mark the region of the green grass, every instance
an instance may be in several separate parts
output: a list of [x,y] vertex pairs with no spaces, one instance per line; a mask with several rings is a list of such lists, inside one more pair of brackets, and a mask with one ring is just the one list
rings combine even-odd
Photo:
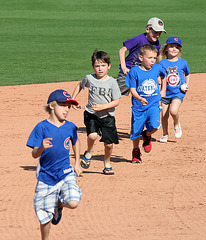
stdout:
[[156,16],[160,18],[164,21],[167,34],[162,34],[160,40],[163,45],[169,36],[177,35],[183,41],[183,53],[182,57],[188,61],[191,72],[206,72],[205,61],[205,45],[206,33],[205,28],[206,24],[205,15],[205,0],[176,0],[172,1],[166,0],[153,1],[149,0],[103,0],[49,0],[20,0],[16,1],[12,0],[1,0],[0,7],[0,85],[9,85],[80,80],[87,74],[92,73],[91,62],[91,55],[96,48],[108,52],[111,58],[112,63],[112,67],[109,73],[114,77],[117,77],[119,64],[118,51],[122,46],[122,42],[127,39],[145,32],[145,26],[149,18]]

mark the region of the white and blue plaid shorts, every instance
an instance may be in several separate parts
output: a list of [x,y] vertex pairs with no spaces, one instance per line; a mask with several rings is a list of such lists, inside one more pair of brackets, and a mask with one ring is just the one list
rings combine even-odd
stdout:
[[41,224],[44,224],[52,220],[54,213],[54,211],[60,201],[61,203],[66,204],[71,201],[76,201],[80,202],[82,194],[81,189],[78,187],[75,173],[71,173],[73,174],[68,175],[54,186],[51,186],[44,183],[40,181],[37,182],[36,191],[35,189],[34,205],[36,213],[37,216]]

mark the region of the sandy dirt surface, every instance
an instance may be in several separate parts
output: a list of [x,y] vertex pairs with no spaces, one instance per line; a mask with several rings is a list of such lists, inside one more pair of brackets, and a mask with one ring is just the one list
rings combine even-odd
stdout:
[[[170,135],[168,143],[160,143],[161,129],[153,135],[152,143],[153,149],[148,155],[142,151],[142,164],[131,164],[132,141],[129,139],[131,111],[131,97],[123,97],[119,106],[116,110],[116,121],[120,139],[120,145],[115,145],[111,160],[115,175],[111,176],[102,175],[104,154],[103,143],[95,142],[94,155],[90,168],[83,173],[78,179],[78,184],[81,188],[83,193],[81,204],[74,210],[64,209],[61,222],[56,226],[51,227],[50,240],[62,240],[79,239],[90,240],[95,239],[100,240],[134,240],[138,239],[145,240],[204,240],[206,235],[206,161],[205,157],[206,143],[205,139],[206,131],[206,96],[205,92],[206,86],[206,73],[201,74],[191,74],[191,80],[190,89],[185,98],[180,110],[180,118],[183,131],[183,136],[179,139],[175,139],[171,117],[169,125],[169,131]],[[36,240],[40,239],[39,223],[34,211],[33,200],[36,181],[35,173],[37,162],[31,155],[31,151],[26,145],[27,139],[34,126],[40,121],[47,118],[47,114],[43,108],[51,91],[61,88],[71,93],[78,82],[69,82],[65,83],[58,83],[34,85],[0,87],[1,104],[0,139],[0,157],[1,161],[0,170],[0,240]],[[83,108],[79,111],[71,110],[68,120],[72,121],[79,127],[79,136],[81,143],[81,155],[86,150],[86,134],[83,119]],[[82,106],[87,102],[87,95],[86,90],[79,95],[78,99]],[[72,163],[74,162],[72,153]]]

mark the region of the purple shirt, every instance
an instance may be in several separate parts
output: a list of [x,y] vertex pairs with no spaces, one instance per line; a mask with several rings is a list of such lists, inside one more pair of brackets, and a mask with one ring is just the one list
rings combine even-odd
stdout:
[[[135,66],[139,65],[141,63],[138,57],[139,57],[139,54],[141,46],[145,44],[150,44],[155,47],[158,51],[158,55],[160,54],[160,50],[161,46],[160,41],[158,40],[155,42],[150,42],[146,37],[146,33],[142,33],[144,34],[141,34],[125,41],[124,40],[123,44],[129,51],[129,52],[128,56],[125,58],[126,66],[129,70],[130,69]],[[119,69],[122,71],[121,67],[121,65]]]

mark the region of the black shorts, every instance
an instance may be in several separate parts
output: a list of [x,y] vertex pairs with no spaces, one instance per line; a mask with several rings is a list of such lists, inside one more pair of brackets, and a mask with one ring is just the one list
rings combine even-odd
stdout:
[[87,135],[87,136],[91,133],[96,133],[101,136],[100,142],[104,142],[110,144],[115,143],[113,144],[117,144],[119,143],[117,131],[115,123],[115,119],[113,116],[109,116],[102,118],[98,118],[97,116],[86,111],[84,111],[84,123],[86,127]]

